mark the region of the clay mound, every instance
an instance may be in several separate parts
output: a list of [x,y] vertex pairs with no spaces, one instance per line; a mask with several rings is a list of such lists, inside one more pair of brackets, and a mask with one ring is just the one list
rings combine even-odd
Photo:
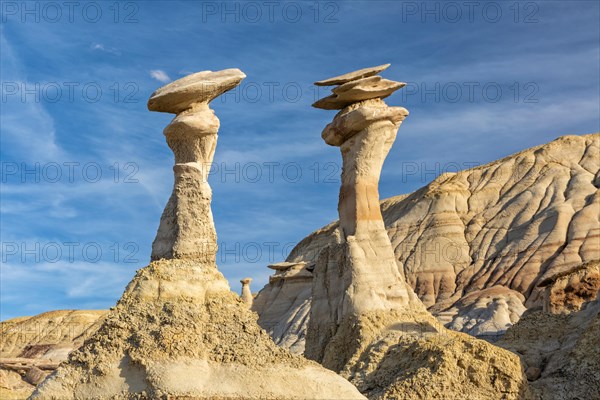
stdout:
[[[484,337],[495,336],[506,329],[505,319],[494,321],[494,315],[509,315],[510,322],[526,308],[543,306],[545,288],[538,286],[541,282],[598,257],[600,244],[600,133],[580,136],[563,136],[547,144],[528,149],[489,164],[456,173],[446,173],[416,192],[387,199],[380,203],[386,229],[392,243],[399,268],[410,285],[429,310],[449,326]],[[255,309],[259,314],[259,323],[277,320],[290,322],[273,329],[270,325],[264,324],[277,343],[292,344],[295,351],[301,351],[307,323],[300,324],[292,317],[310,308],[311,294],[294,281],[291,293],[298,294],[289,297],[285,279],[262,288],[255,300]],[[316,231],[298,243],[286,261],[314,263],[324,249],[334,244],[339,233],[338,224],[334,222]],[[506,305],[491,301],[469,317],[460,312],[463,295],[487,295],[485,290],[497,286],[506,287]],[[498,307],[505,309],[501,314],[493,312]],[[310,290],[312,282],[303,283]]]
[[581,311],[570,314],[553,314],[540,310],[526,313],[517,324],[511,327],[497,344],[520,355],[523,361],[530,384],[536,399],[597,399],[600,392],[600,299],[583,305]]
[[563,313],[567,313],[580,310],[582,306],[588,302],[595,300],[600,289],[600,260],[594,260],[577,266],[567,271],[562,272],[551,277],[540,283],[539,286],[546,288],[544,295],[544,309],[554,314]]
[[99,330],[78,350],[70,354],[68,363],[62,365],[34,391],[32,399],[120,399],[141,398],[164,399],[168,398],[249,399],[364,398],[353,386],[342,378],[312,362],[296,356],[275,345],[267,334],[256,324],[256,315],[230,290],[226,281],[214,266],[186,260],[159,260],[138,271],[115,308],[110,311]]
[[106,311],[100,310],[60,310],[43,313],[32,317],[19,317],[0,323],[0,399],[23,399],[28,397],[33,391],[36,385],[42,381],[50,372],[57,368],[59,362],[66,360],[69,353],[83,344],[84,340],[97,330]]
[[338,343],[340,357],[349,357],[349,361],[340,374],[348,379],[371,400],[378,399],[400,399],[404,400],[421,399],[461,399],[466,397],[477,400],[504,399],[524,400],[529,398],[528,387],[519,358],[515,354],[473,337],[445,329],[434,317],[421,313],[401,312],[372,313],[350,321],[343,321],[341,329],[347,331],[345,337],[355,336],[349,331],[360,330],[368,338],[350,355],[348,350],[353,348],[352,343]]
[[526,309],[524,305],[524,298],[522,294],[503,286],[494,286],[482,290],[466,294],[449,309],[443,313],[438,313],[437,316],[440,322],[448,322],[447,327],[455,331],[463,332],[473,336],[493,342],[500,337],[511,326],[518,321],[522,314]]
[[41,358],[62,361],[66,359],[69,352],[78,347],[98,328],[101,317],[106,314],[106,310],[58,310],[43,313],[32,317],[22,317],[9,320],[0,323],[0,358]]

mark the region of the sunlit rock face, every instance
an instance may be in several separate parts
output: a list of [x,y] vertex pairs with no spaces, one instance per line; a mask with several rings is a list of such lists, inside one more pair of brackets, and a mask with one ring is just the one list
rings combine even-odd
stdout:
[[[413,193],[386,199],[380,205],[386,231],[391,241],[399,271],[430,311],[449,327],[495,340],[527,309],[544,306],[547,286],[544,282],[583,263],[600,258],[600,133],[580,136],[565,136],[547,144],[525,150],[492,163],[456,173],[447,173]],[[301,241],[291,252],[288,261],[315,263],[321,253],[339,241],[340,233],[339,224],[335,222],[316,231]],[[286,284],[279,281],[276,297],[269,284],[258,294],[257,300],[267,294],[278,304],[283,320],[288,316],[305,311],[312,296],[295,282],[294,292],[302,293],[291,302],[286,295]],[[295,324],[279,328],[281,336],[273,335],[276,342],[287,343],[287,337],[300,338],[305,336],[306,326]],[[256,309],[261,316],[265,309],[271,309],[270,319],[278,319],[267,300],[264,306]],[[300,340],[293,340],[295,351],[301,351]]]
[[[274,398],[281,399],[365,399],[347,380],[321,366],[278,347],[257,323],[257,316],[249,308],[250,304],[231,291],[227,282],[216,266],[216,235],[211,210],[211,192],[207,180],[208,166],[215,152],[219,121],[207,104],[215,97],[237,85],[245,76],[240,70],[235,69],[216,72],[206,71],[191,75],[157,90],[147,103],[150,110],[178,114],[164,131],[168,144],[175,154],[174,189],[163,214],[153,247],[151,264],[139,270],[114,308],[109,311],[100,327],[83,346],[69,355],[68,362],[62,365],[40,385],[32,395],[32,399],[209,399],[213,400]],[[247,301],[251,295],[248,288],[243,293]]]
[[[317,108],[342,109],[323,131],[322,137],[327,144],[340,147],[343,163],[338,210],[340,220],[334,231],[332,241],[317,253],[314,268],[306,268],[305,276],[312,272],[312,287],[304,353],[306,357],[317,361],[346,378],[370,399],[387,399],[458,398],[466,392],[474,399],[504,398],[509,399],[522,399],[528,396],[527,383],[517,356],[483,341],[447,330],[430,314],[407,282],[403,273],[397,266],[395,254],[381,214],[378,190],[379,178],[384,161],[395,139],[400,124],[409,113],[403,107],[388,107],[381,99],[403,85],[389,81],[389,93],[381,95],[381,80],[369,78],[387,66],[352,72],[317,84],[340,84],[332,96],[314,104]],[[351,98],[338,95],[340,88],[351,85],[356,80],[374,89],[360,91],[361,96],[348,105],[344,102]],[[302,303],[299,308],[304,311],[306,306]]]
[[27,398],[38,384],[49,374],[57,368],[60,363],[66,360],[69,353],[78,348],[98,329],[107,310],[59,310],[46,312],[32,317],[22,317],[0,322],[0,399],[20,399]]
[[[588,399],[597,398],[600,391],[600,300],[596,289],[595,300],[582,302],[582,297],[577,297],[577,301],[572,306],[570,313],[552,313],[547,310],[539,310],[529,311],[513,326],[506,333],[496,344],[517,354],[521,357],[534,399]],[[576,272],[564,276],[566,281],[573,283],[578,280],[576,276],[584,276],[586,267],[590,276],[597,273],[598,261],[583,267]],[[560,284],[556,289],[562,290],[564,285]],[[556,305],[556,301],[550,300],[550,303]],[[574,289],[571,293],[582,292]]]
[[[390,240],[386,232],[379,206],[378,184],[383,164],[396,138],[398,128],[409,112],[401,107],[388,107],[382,99],[404,85],[398,82],[384,80],[375,75],[385,69],[388,65],[353,72],[318,82],[317,85],[340,85],[332,90],[333,94],[313,104],[315,108],[332,109],[341,109],[330,124],[325,127],[321,136],[328,145],[339,147],[343,162],[338,208],[339,218],[339,233],[336,243],[319,255],[316,263],[306,341],[305,355],[336,371],[342,370],[353,350],[348,347],[345,352],[339,353],[339,342],[360,344],[364,339],[361,332],[345,330],[344,324],[369,313],[390,310],[407,309],[424,312],[424,308],[398,269]],[[357,96],[345,95],[356,90]]]

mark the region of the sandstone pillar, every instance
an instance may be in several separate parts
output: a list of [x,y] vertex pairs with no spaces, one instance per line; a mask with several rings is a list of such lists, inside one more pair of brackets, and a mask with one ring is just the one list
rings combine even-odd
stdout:
[[213,110],[209,108],[209,102],[224,92],[237,86],[245,76],[238,68],[215,72],[206,71],[190,75],[157,90],[151,97],[148,103],[149,110],[172,113],[177,115],[163,131],[168,144],[175,156],[174,174],[175,178],[173,191],[162,215],[157,234],[152,246],[152,260],[179,258],[192,258],[214,263],[217,249],[216,234],[210,205],[212,197],[212,192],[207,180],[217,143],[217,134],[220,123]]
[[[256,399],[366,399],[348,381],[317,364],[279,348],[257,324],[257,315],[232,292],[226,280],[216,267],[216,236],[210,207],[211,191],[206,180],[215,149],[219,122],[207,105],[215,97],[237,85],[245,76],[240,70],[233,69],[216,72],[200,72],[181,79],[157,90],[147,103],[150,110],[178,114],[164,131],[168,144],[175,154],[175,182],[173,192],[163,214],[153,248],[151,264],[138,271],[115,307],[110,310],[96,333],[34,391],[31,399],[95,399]],[[243,297],[252,297],[247,285]]]

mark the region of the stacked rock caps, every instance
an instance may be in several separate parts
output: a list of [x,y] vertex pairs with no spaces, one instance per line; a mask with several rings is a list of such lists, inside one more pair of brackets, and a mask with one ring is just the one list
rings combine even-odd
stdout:
[[367,68],[320,81],[314,83],[318,86],[338,86],[332,89],[333,94],[319,100],[311,106],[327,110],[337,110],[342,109],[349,105],[360,101],[379,98],[380,99],[388,97],[394,92],[402,87],[406,86],[406,83],[393,81],[385,79],[376,75],[388,68],[392,64],[386,64],[378,66]]
[[[335,234],[335,243],[321,250],[316,261],[306,339],[305,356],[346,377],[370,399],[387,399],[458,398],[467,391],[472,399],[504,398],[517,400],[527,398],[526,382],[517,356],[482,341],[447,331],[427,311],[398,268],[394,251],[381,214],[378,187],[382,166],[397,135],[398,130],[408,111],[401,107],[389,107],[382,99],[404,85],[398,82],[386,81],[374,75],[387,67],[387,65],[358,71],[318,82],[317,85],[342,84],[333,90],[334,94],[314,104],[316,108],[341,109],[321,133],[326,144],[340,147],[343,162],[338,206],[339,224]],[[427,360],[423,365],[416,360]]]
[[[322,253],[317,260],[312,290],[312,300],[306,340],[305,357],[321,362],[325,367],[341,372],[359,348],[350,349],[349,343],[362,345],[367,344],[369,339],[363,331],[354,329],[356,321],[375,313],[388,313],[394,310],[403,310],[426,314],[425,308],[408,285],[397,267],[392,245],[386,232],[379,205],[378,185],[383,164],[396,137],[398,129],[409,111],[401,107],[389,107],[381,98],[389,95],[403,85],[398,82],[388,81],[374,75],[390,66],[386,65],[364,69],[321,81],[317,85],[342,84],[333,90],[333,95],[319,101],[313,105],[318,108],[341,109],[322,132],[322,137],[328,145],[339,147],[343,163],[338,207],[339,221],[338,243]],[[342,355],[340,345],[348,351]]]

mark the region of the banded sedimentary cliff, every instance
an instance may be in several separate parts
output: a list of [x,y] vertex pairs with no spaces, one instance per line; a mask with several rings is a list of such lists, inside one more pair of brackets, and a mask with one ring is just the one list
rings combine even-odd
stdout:
[[[525,309],[543,306],[547,288],[544,282],[585,262],[600,259],[600,133],[581,136],[565,136],[547,144],[525,150],[492,163],[456,173],[444,174],[414,193],[391,198],[381,202],[381,210],[388,235],[392,243],[399,270],[429,310],[449,327],[483,337],[495,338],[516,322]],[[261,325],[265,319],[282,321],[275,332],[268,324],[263,325],[280,344],[294,343],[293,351],[301,351],[307,323],[298,324],[294,316],[305,314],[310,305],[310,280],[293,283],[293,301],[289,300],[286,280],[282,279],[266,286],[256,297],[255,306]],[[288,262],[315,263],[321,253],[335,244],[339,235],[338,223],[335,222],[316,231],[300,242],[291,252]]]
[[364,399],[362,395],[349,382],[315,363],[291,354],[275,344],[256,322],[256,316],[242,300],[231,291],[227,282],[216,266],[216,235],[211,212],[211,189],[207,182],[208,166],[215,152],[219,121],[207,104],[215,97],[236,86],[245,76],[240,70],[232,69],[216,72],[200,72],[178,80],[156,91],[148,101],[149,110],[178,114],[164,131],[168,144],[175,154],[175,180],[173,192],[163,213],[152,251],[152,263],[137,272],[114,309],[110,311],[96,333],[33,392],[32,399],[126,399],[134,398],[169,399],[181,398],[208,399],[292,399],[325,398]]

